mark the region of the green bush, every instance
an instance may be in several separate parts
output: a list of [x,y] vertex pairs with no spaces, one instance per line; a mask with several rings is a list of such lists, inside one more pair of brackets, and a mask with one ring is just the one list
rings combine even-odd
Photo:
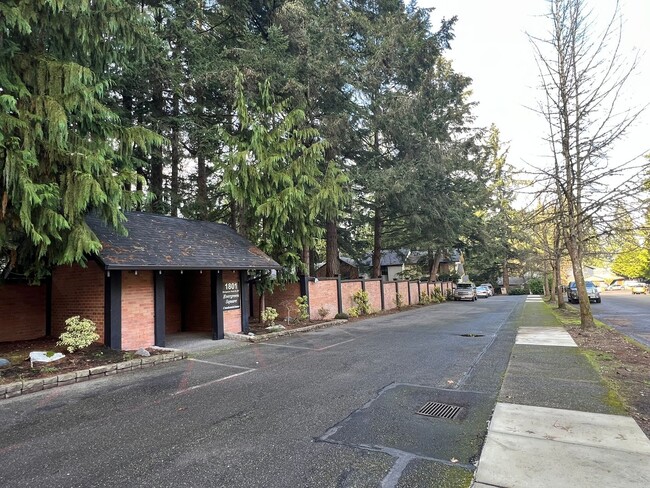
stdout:
[[349,317],[350,316],[346,313],[337,313],[334,318],[337,319],[343,319],[347,320]]
[[304,295],[296,298],[295,303],[298,308],[299,314],[299,320],[304,321],[309,319],[309,309],[308,296]]
[[360,312],[357,306],[349,308],[347,312],[347,313],[349,317],[354,318],[359,317],[360,313]]
[[528,293],[528,291],[524,288],[512,288],[512,286],[509,290],[508,294],[511,295],[527,295]]
[[528,281],[528,286],[531,294],[542,295],[544,294],[544,287],[543,283],[541,279],[540,279],[535,278]]
[[396,308],[401,309],[404,305],[404,299],[402,294],[398,293],[397,292],[394,302],[396,306]]
[[70,354],[77,350],[86,348],[99,339],[94,322],[88,319],[83,319],[78,316],[68,318],[65,322],[66,326],[64,331],[60,336],[56,346],[64,346]]
[[369,294],[363,290],[359,290],[353,294],[352,299],[357,306],[353,307],[357,309],[359,315],[367,315],[372,312],[369,300]]
[[275,326],[275,320],[279,315],[276,309],[271,307],[267,307],[262,311],[261,316],[262,321],[265,326]]

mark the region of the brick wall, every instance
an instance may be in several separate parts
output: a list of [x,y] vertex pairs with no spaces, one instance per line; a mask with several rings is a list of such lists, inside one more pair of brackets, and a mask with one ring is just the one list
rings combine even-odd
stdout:
[[183,276],[185,289],[187,298],[185,311],[186,331],[196,331],[211,332],[211,285],[210,272],[186,271]]
[[405,280],[404,282],[397,282],[398,284],[398,293],[401,295],[402,299],[402,306],[407,306],[408,304],[408,284]]
[[412,281],[411,283],[410,281],[410,286],[411,304],[414,305],[418,304],[419,302],[418,282],[416,281]]
[[[241,315],[243,301],[248,297],[241,297],[242,290],[240,290],[240,309],[226,310],[224,312],[224,331],[227,332],[237,333],[242,332]],[[223,271],[223,284],[228,283],[239,282],[239,271]]]
[[0,285],[0,342],[6,342],[39,338],[45,336],[46,316],[46,285],[30,286],[25,283],[8,283]]
[[382,286],[384,287],[385,306],[385,310],[388,310],[396,308],[395,300],[396,296],[396,289],[395,282],[382,282]]
[[55,267],[52,276],[52,336],[58,336],[63,332],[65,325],[65,320],[73,316],[78,316],[92,320],[97,328],[97,333],[100,337],[99,342],[103,343],[104,335],[104,304],[105,300],[104,291],[104,272],[98,264],[93,261],[88,261],[86,268],[76,265]]
[[347,313],[348,310],[356,305],[353,300],[352,297],[355,292],[362,289],[362,285],[360,281],[352,281],[350,282],[342,282],[341,287],[341,291],[343,306],[343,311]]
[[330,279],[322,278],[317,282],[309,281],[310,320],[319,320],[321,317],[318,312],[321,307],[327,309],[329,313],[323,318],[328,319],[332,319],[338,312],[337,283],[337,279]]
[[365,284],[365,289],[369,296],[369,300],[371,308],[373,312],[381,311],[381,290],[382,282],[379,278],[375,280],[367,280]]
[[279,315],[279,320],[287,319],[287,313],[289,313],[292,318],[298,317],[298,310],[295,301],[298,296],[300,296],[300,283],[289,283],[283,286],[276,286],[272,292],[265,292],[265,307],[270,307],[275,308]]
[[152,271],[140,271],[136,274],[132,271],[122,271],[122,301],[121,305],[122,319],[122,350],[132,350],[153,345],[155,343],[154,324],[155,313],[154,308],[154,280]]
[[182,331],[182,297],[181,293],[183,289],[182,282],[182,275],[178,272],[165,272],[165,330],[166,334],[175,333]]

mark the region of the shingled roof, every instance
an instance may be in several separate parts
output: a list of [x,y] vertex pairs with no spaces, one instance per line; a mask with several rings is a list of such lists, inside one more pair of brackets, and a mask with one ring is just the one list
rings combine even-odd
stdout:
[[107,270],[165,269],[228,270],[255,269],[274,269],[282,267],[227,225],[140,212],[124,212],[127,219],[124,225],[128,231],[128,236],[121,236],[95,216],[86,216],[86,222],[101,242],[102,248],[97,257]]

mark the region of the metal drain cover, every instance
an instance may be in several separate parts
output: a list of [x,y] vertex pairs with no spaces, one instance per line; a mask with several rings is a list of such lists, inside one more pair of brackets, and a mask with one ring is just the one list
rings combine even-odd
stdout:
[[425,416],[440,418],[450,419],[454,419],[458,414],[461,410],[462,407],[438,402],[428,402],[420,408],[417,414]]

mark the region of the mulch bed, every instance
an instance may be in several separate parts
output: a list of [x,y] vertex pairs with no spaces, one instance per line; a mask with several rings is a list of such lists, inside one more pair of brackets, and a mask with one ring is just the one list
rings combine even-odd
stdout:
[[[56,376],[63,373],[109,364],[125,361],[133,358],[133,353],[111,349],[99,344],[94,344],[84,349],[69,354],[64,348],[56,346],[57,338],[43,338],[34,340],[0,343],[0,357],[8,360],[12,363],[9,367],[0,368],[0,384],[9,383],[19,381]],[[31,367],[29,356],[31,351],[45,351],[60,352],[65,354],[65,358],[49,363],[38,363]],[[158,349],[148,349],[151,355],[161,354],[165,352]]]
[[650,350],[629,341],[618,331],[603,327],[584,329],[577,327],[567,327],[568,331],[580,347],[597,352],[596,356],[602,375],[618,392],[624,399],[628,407],[629,413],[637,422],[646,435],[650,437]]

